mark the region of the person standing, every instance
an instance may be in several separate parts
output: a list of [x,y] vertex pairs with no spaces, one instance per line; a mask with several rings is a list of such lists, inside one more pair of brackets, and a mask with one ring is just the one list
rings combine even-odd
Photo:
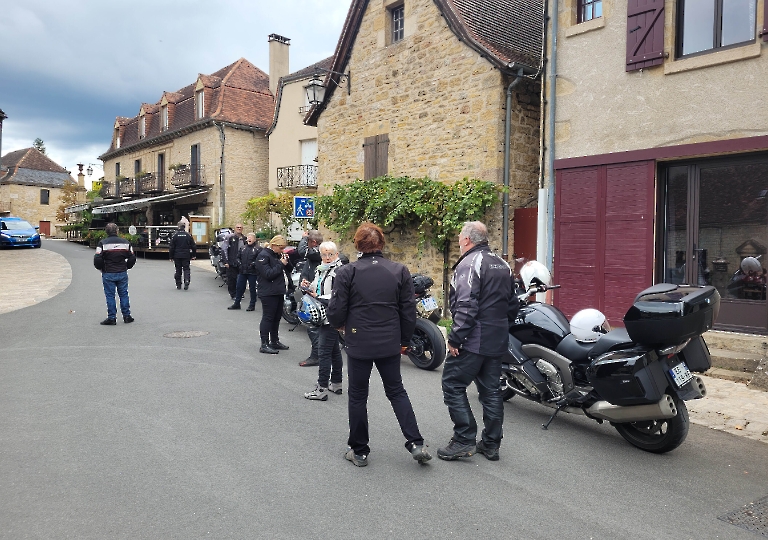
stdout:
[[[442,386],[444,400],[454,425],[454,433],[448,445],[437,450],[439,459],[452,460],[473,455],[477,451],[493,462],[498,460],[501,440],[504,409],[499,384],[501,373],[501,360],[507,348],[509,323],[515,319],[520,303],[514,293],[513,275],[508,264],[489,249],[487,227],[479,221],[465,223],[459,235],[460,257],[455,265],[450,287],[449,303],[453,321],[448,337],[449,354],[443,367]],[[475,382],[483,410],[484,427],[480,441],[476,441],[477,424],[466,395],[466,388],[471,382]]]
[[187,223],[182,220],[178,222],[178,229],[172,237],[169,243],[169,259],[175,263],[175,272],[174,277],[177,289],[181,289],[182,283],[182,272],[184,281],[184,290],[188,290],[190,282],[190,261],[196,259],[196,243],[194,239],[186,230]]
[[255,233],[247,233],[246,244],[240,251],[238,255],[239,266],[240,272],[238,276],[235,302],[227,309],[234,310],[239,310],[241,301],[245,293],[246,285],[248,285],[250,292],[250,301],[246,311],[254,311],[257,297],[257,279],[258,271],[256,265],[257,258],[262,249],[258,244]]
[[[305,261],[300,276],[301,280],[312,281],[315,276],[316,269],[322,262],[322,258],[318,248],[323,241],[323,237],[321,232],[313,229],[304,234],[296,250],[299,256]],[[299,363],[300,366],[305,367],[317,366],[319,362],[319,355],[318,351],[319,343],[320,328],[311,327],[307,327],[307,334],[311,343],[311,349],[309,357]]]
[[400,371],[401,355],[410,342],[416,323],[416,310],[413,283],[410,273],[404,265],[385,259],[381,253],[386,243],[382,230],[374,224],[365,222],[359,226],[354,237],[354,243],[361,256],[356,262],[337,268],[332,294],[327,311],[328,320],[334,328],[343,328],[348,365],[348,396],[349,430],[348,447],[345,458],[358,467],[367,466],[370,452],[367,405],[371,372],[374,364],[380,374],[386,395],[390,402],[406,441],[404,446],[420,464],[431,459],[419,430],[411,402],[403,385]]
[[221,259],[227,271],[227,286],[231,299],[234,300],[236,296],[236,292],[239,270],[237,257],[240,250],[245,244],[245,238],[243,234],[243,224],[238,222],[235,226],[234,233],[227,238],[224,248],[222,250]]
[[99,324],[104,325],[116,325],[116,309],[115,292],[117,291],[120,301],[120,306],[123,317],[124,323],[132,323],[135,319],[131,316],[128,289],[128,275],[127,270],[135,266],[136,258],[129,241],[118,236],[118,226],[114,223],[108,223],[104,229],[108,236],[98,242],[94,259],[94,266],[102,272],[102,282],[107,304],[108,317]]
[[277,354],[281,350],[286,350],[290,348],[280,342],[278,332],[284,298],[286,291],[287,272],[290,272],[290,263],[287,254],[282,253],[287,243],[283,235],[275,235],[267,246],[261,250],[256,260],[256,265],[258,276],[258,296],[262,305],[262,317],[260,325],[260,331],[261,345],[258,352],[269,354]]
[[[305,399],[327,401],[329,391],[338,394],[342,394],[342,377],[343,361],[339,343],[339,334],[336,328],[330,325],[326,319],[319,328],[318,342],[319,372],[317,383],[313,390],[304,394]],[[311,283],[306,280],[302,280],[302,285],[308,289],[307,293],[326,306],[330,300],[337,269],[343,264],[338,255],[338,249],[335,243],[328,241],[320,244],[319,251],[323,261],[317,268],[315,278]]]

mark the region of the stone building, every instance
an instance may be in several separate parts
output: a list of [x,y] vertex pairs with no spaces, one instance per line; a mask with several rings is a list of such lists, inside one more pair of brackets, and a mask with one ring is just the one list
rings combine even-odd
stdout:
[[559,10],[551,15],[548,36],[557,35],[555,58],[550,39],[547,64],[556,66],[556,86],[544,89],[548,102],[545,112],[546,179],[554,194],[549,209],[555,280],[562,285],[554,300],[569,315],[586,306],[604,310],[612,323],[618,325],[637,292],[656,282],[715,284],[723,298],[716,329],[768,333],[768,310],[763,273],[752,290],[727,286],[745,256],[759,256],[764,269],[768,247],[768,115],[765,82],[768,78],[768,2],[755,0],[724,6],[723,0],[683,5],[683,0],[563,0],[549,3]]
[[[56,219],[57,211],[61,205],[62,188],[68,183],[77,184],[68,171],[35,148],[31,147],[11,152],[2,157],[2,170],[0,170],[0,214],[20,217],[39,228],[40,233],[49,237],[58,235],[57,227],[67,224]],[[79,201],[85,201],[84,175],[80,174],[77,195]]]
[[[454,182],[467,177],[503,183],[504,170],[506,90],[520,76],[512,91],[510,137],[511,155],[509,175],[511,209],[535,205],[539,178],[539,114],[540,88],[537,77],[541,60],[543,4],[538,1],[497,0],[483,3],[464,0],[352,0],[328,75],[324,98],[309,114],[307,123],[318,126],[319,173],[317,190],[322,193],[334,185],[383,175],[425,177],[442,182]],[[428,247],[418,256],[415,238],[390,238],[391,255],[412,268],[428,272],[438,283],[443,271],[443,255]],[[491,217],[493,247],[501,251],[501,209]]]
[[[110,147],[100,158],[104,163],[104,180],[101,195],[111,202],[93,210],[106,216],[130,213],[129,222],[135,225],[158,225],[175,224],[181,216],[193,214],[209,216],[213,225],[230,224],[240,219],[248,199],[267,194],[269,152],[266,131],[273,121],[274,98],[270,88],[270,76],[243,58],[209,75],[200,74],[192,83],[175,92],[164,92],[156,104],[143,104],[134,118],[117,117]],[[286,73],[272,73],[275,80]]]

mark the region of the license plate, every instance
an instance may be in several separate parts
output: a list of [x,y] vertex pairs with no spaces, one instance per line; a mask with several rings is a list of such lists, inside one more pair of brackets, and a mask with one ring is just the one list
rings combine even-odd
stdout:
[[427,311],[432,311],[437,309],[438,307],[436,300],[432,297],[428,297],[421,300],[422,307]]
[[673,380],[678,387],[681,388],[693,379],[693,376],[686,364],[682,362],[669,370]]

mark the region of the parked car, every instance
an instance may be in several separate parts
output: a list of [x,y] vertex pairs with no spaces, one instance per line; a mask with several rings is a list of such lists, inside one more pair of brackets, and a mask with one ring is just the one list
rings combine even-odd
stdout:
[[33,226],[29,223],[21,218],[17,217],[6,216],[0,218],[0,247],[30,246],[34,248],[41,248],[41,238],[38,231],[39,227]]

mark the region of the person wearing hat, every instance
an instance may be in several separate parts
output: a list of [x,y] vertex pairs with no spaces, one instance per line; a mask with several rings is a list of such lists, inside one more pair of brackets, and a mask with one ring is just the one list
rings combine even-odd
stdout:
[[184,280],[184,290],[188,290],[190,281],[190,260],[196,258],[196,243],[194,239],[186,230],[187,222],[182,220],[177,223],[178,229],[171,238],[169,245],[169,259],[174,262],[176,270],[174,276],[177,289],[181,289],[182,281],[182,272]]
[[281,350],[290,348],[280,342],[278,333],[286,287],[286,282],[289,277],[292,267],[287,254],[282,253],[287,243],[283,235],[275,235],[269,243],[259,254],[256,261],[256,266],[258,274],[258,296],[262,306],[262,317],[260,325],[260,332],[261,344],[259,352],[269,354],[276,354]]

